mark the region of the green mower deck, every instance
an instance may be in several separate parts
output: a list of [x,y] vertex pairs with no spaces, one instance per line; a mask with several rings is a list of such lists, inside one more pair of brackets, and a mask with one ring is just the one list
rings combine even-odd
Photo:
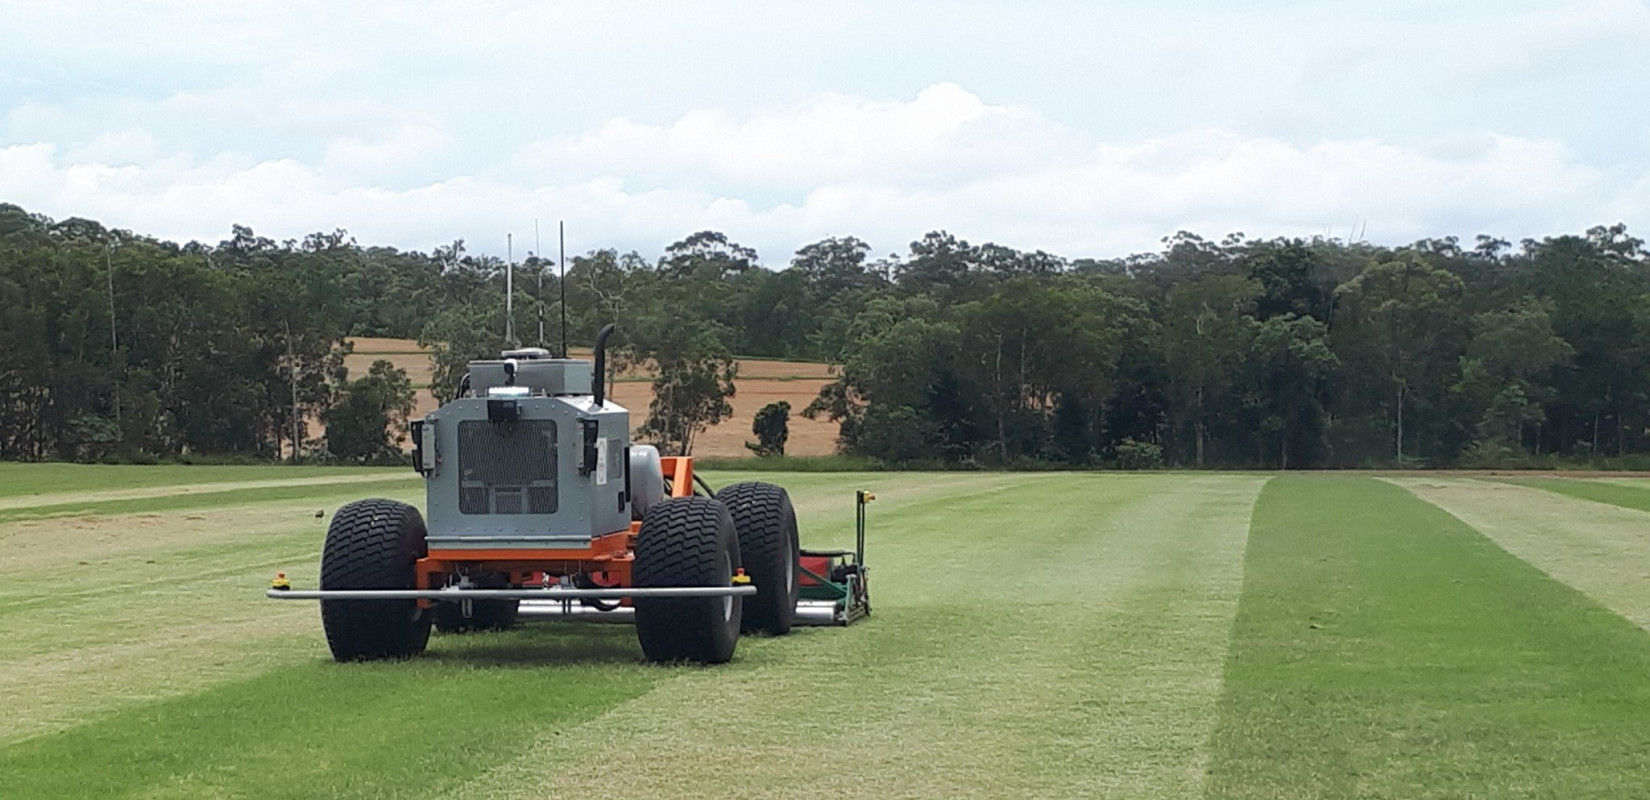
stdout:
[[875,499],[875,494],[861,490],[856,492],[856,545],[854,550],[805,550],[800,551],[798,623],[812,625],[848,625],[871,614],[868,594],[867,571],[864,561],[866,514],[866,505]]

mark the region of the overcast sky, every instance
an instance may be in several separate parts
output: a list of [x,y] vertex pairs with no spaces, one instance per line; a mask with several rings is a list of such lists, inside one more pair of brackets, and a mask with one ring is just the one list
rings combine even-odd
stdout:
[[881,253],[900,252],[929,229],[1077,258],[1156,250],[1161,237],[1185,228],[1214,239],[1237,230],[1254,237],[1352,234],[1391,245],[1433,235],[1541,237],[1619,221],[1650,235],[1650,3],[1621,0],[1570,2],[903,2],[330,2],[4,2],[0,17],[0,199],[58,218],[78,215],[165,238],[219,242],[236,222],[278,240],[342,226],[363,243],[422,250],[463,237],[471,250],[502,255],[507,232],[524,254],[539,219],[549,252],[556,219],[567,220],[570,252],[612,246],[656,257],[665,245],[700,229],[719,229],[780,267],[799,246],[827,236],[859,235]]

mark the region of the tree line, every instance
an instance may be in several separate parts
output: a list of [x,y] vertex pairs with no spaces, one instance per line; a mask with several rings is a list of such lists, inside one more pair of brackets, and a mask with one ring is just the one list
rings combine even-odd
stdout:
[[[799,248],[782,268],[763,267],[756,252],[716,232],[699,232],[669,246],[658,259],[602,248],[568,259],[564,288],[554,262],[531,253],[515,270],[516,344],[558,346],[563,291],[571,340],[588,343],[603,323],[619,322],[613,360],[651,374],[656,397],[638,434],[677,452],[690,450],[695,433],[727,416],[736,373],[735,355],[831,362],[838,375],[802,413],[838,422],[842,450],[892,464],[1242,467],[1511,466],[1627,459],[1650,446],[1650,264],[1643,243],[1618,225],[1514,244],[1494,237],[1426,239],[1400,248],[1329,239],[1168,236],[1159,251],[1109,259],[1072,259],[930,232],[899,253],[879,257],[854,236],[828,238]],[[495,356],[504,343],[504,262],[454,243],[425,253],[359,245],[342,230],[277,243],[239,225],[219,244],[167,242],[77,218],[59,221],[0,204],[0,458],[165,458],[199,453],[273,459],[292,452],[355,461],[392,457],[415,388],[450,398],[469,358]],[[435,354],[432,386],[414,387],[387,364],[352,378],[341,368],[346,339],[362,335],[417,339]],[[326,420],[327,438],[311,438],[312,419]]]

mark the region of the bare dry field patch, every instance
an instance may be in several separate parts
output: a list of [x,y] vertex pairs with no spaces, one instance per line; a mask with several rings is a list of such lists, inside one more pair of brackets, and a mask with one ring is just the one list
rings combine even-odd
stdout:
[[[735,382],[736,394],[731,400],[733,415],[702,433],[694,446],[695,455],[723,458],[742,458],[750,455],[744,444],[755,439],[751,429],[756,413],[768,403],[788,401],[792,409],[787,455],[821,456],[835,453],[838,425],[825,420],[809,420],[799,413],[817,396],[821,388],[834,379],[827,364],[742,358],[738,363],[739,376]],[[432,379],[430,359],[414,340],[361,337],[354,339],[354,352],[344,359],[352,377],[364,376],[373,360],[384,359],[405,371],[418,389],[414,417],[420,417],[437,409],[437,403],[428,388]],[[640,426],[646,418],[653,392],[644,374],[634,369],[622,373],[614,388],[613,399],[631,411],[633,425]],[[589,349],[571,348],[574,358],[589,358]],[[318,421],[310,422],[315,436],[323,431]]]

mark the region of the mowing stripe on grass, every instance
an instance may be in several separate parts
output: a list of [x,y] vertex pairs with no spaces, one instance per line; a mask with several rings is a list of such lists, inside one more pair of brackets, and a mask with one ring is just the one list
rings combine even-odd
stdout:
[[1641,511],[1650,511],[1650,486],[1606,480],[1544,478],[1497,478],[1498,482],[1537,488],[1569,496]]
[[[313,584],[326,521],[313,518],[314,496],[302,500],[215,509],[196,513],[149,514],[111,518],[52,519],[0,525],[0,696],[28,699],[7,705],[7,723],[0,731],[1,744],[97,721],[137,704],[183,695],[278,668],[326,657],[314,605],[268,601],[261,595],[275,571],[288,571],[296,581]],[[321,498],[348,488],[310,486]]]
[[375,474],[386,475],[411,473],[403,468],[245,465],[213,466],[168,464],[147,466],[56,463],[32,463],[0,462],[0,498],[68,492],[90,492],[102,490],[127,490],[143,487],[176,486],[205,483],[278,480],[318,477],[349,477]]
[[[317,508],[336,508],[347,495],[308,496],[295,500],[165,513],[139,513],[109,517],[62,517],[0,524],[0,597],[15,589],[19,576],[42,575],[53,578],[58,592],[72,592],[82,577],[100,578],[107,569],[124,569],[123,577],[140,579],[150,572],[148,565],[175,551],[217,544],[241,543],[289,533],[307,535],[314,555],[318,554],[329,520],[315,518]],[[394,492],[387,495],[406,499],[406,493]],[[235,555],[231,552],[223,556],[233,563]]]
[[[590,626],[545,627],[504,635],[445,637],[431,657],[410,662],[351,665],[277,659],[278,667],[258,676],[170,700],[131,707],[97,722],[0,748],[4,796],[26,798],[146,797],[327,798],[424,797],[461,786],[484,767],[511,759],[529,743],[523,727],[573,725],[647,690],[657,673],[637,664],[633,633],[624,627]],[[568,653],[578,653],[577,664],[564,663]]]
[[1520,558],[1586,594],[1640,626],[1650,629],[1650,513],[1601,499],[1607,496],[1630,503],[1650,493],[1636,488],[1599,485],[1567,486],[1565,481],[1539,481],[1538,488],[1472,480],[1394,478],[1390,480],[1457,517]]
[[1391,483],[1350,476],[1279,477],[1268,485],[1254,511],[1240,608],[1234,625],[1207,798],[1625,797],[1642,795],[1650,769],[1650,638],[1627,621],[1499,548],[1464,523]]
[[1243,476],[999,475],[964,477],[946,493],[908,502],[879,475],[869,480],[890,505],[874,508],[870,550],[874,617],[849,629],[803,629],[783,638],[743,640],[735,663],[714,669],[680,669],[653,691],[573,729],[547,727],[524,755],[450,794],[453,798],[574,796],[643,797],[1185,797],[1199,791],[1240,573],[1249,514],[1263,479]]
[[362,483],[373,483],[396,480],[411,480],[420,476],[408,469],[403,473],[388,473],[376,471],[355,474],[284,478],[225,482],[212,482],[92,491],[61,491],[6,497],[0,496],[0,510],[5,510],[46,506],[58,506],[181,495],[211,494],[239,490],[310,486],[323,487]]
[[264,617],[254,619],[206,620],[194,625],[176,623],[136,633],[131,641],[58,650],[0,664],[0,695],[19,699],[8,703],[7,723],[0,733],[0,746],[99,723],[132,707],[159,700],[184,697],[269,671],[312,664],[326,656],[325,646],[311,635],[318,626],[317,614],[276,609]]
[[[0,730],[0,745],[98,722],[137,705],[211,690],[216,686],[327,658],[314,604],[266,601],[261,593],[272,573],[284,569],[301,585],[313,585],[325,521],[312,518],[315,504],[333,505],[361,493],[359,485],[305,485],[311,494],[298,500],[200,510],[196,513],[153,513],[105,518],[44,519],[0,525],[0,695],[28,699],[8,706],[7,726]],[[812,523],[851,521],[853,487],[864,485],[865,476],[831,475],[812,480],[827,490],[798,494],[798,503]],[[887,507],[952,486],[953,475],[934,483],[897,479],[901,496]],[[390,484],[401,499],[416,502],[417,486]],[[621,639],[640,660],[629,629]],[[451,640],[436,642],[436,659]]]
[[124,555],[104,555],[93,563],[8,572],[0,583],[0,695],[28,700],[9,704],[0,743],[57,731],[109,715],[135,703],[186,694],[226,680],[240,679],[275,666],[323,657],[315,608],[307,604],[279,604],[261,597],[270,575],[281,569],[313,581],[320,534],[309,525],[285,526],[184,548],[153,547],[145,550],[130,542]]
[[92,500],[0,510],[0,523],[61,516],[100,515],[104,516],[128,513],[237,506],[297,499],[336,496],[342,493],[352,493],[358,496],[372,492],[401,491],[407,487],[406,478],[400,474],[340,485],[327,481],[324,486],[301,484],[221,491],[175,494],[114,500]]

